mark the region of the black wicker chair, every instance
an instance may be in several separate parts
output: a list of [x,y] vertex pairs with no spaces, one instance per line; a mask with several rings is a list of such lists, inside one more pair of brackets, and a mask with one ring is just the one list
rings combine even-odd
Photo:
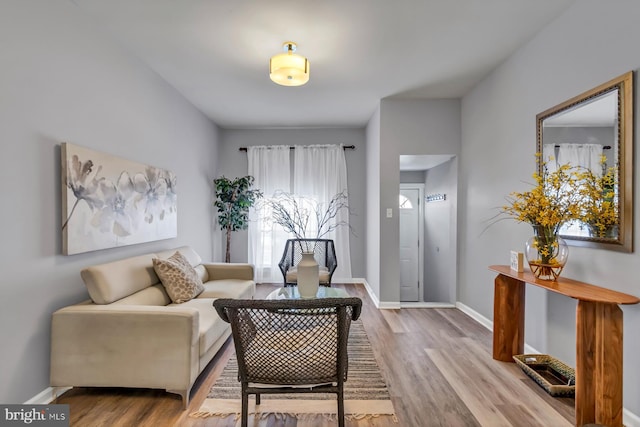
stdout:
[[256,397],[256,405],[260,404],[260,394],[307,393],[336,393],[337,397],[339,426],[344,426],[344,405],[343,386],[348,370],[347,342],[351,321],[359,318],[362,301],[358,298],[327,298],[303,300],[256,300],[216,299],[213,304],[220,317],[231,325],[238,364],[238,378],[241,383],[242,395],[241,426],[246,427],[248,418],[248,396],[253,393]]
[[302,251],[314,251],[314,257],[318,263],[320,275],[319,280],[320,285],[330,286],[333,274],[337,266],[337,262],[333,240],[327,239],[288,239],[282,257],[279,263],[279,267],[283,276],[285,286],[297,284],[297,265],[302,258]]

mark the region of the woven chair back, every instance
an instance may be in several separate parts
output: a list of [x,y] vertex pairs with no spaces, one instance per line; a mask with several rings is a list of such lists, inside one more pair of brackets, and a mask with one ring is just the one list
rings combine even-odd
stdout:
[[358,318],[362,304],[360,298],[328,298],[309,300],[279,300],[275,301],[255,300],[215,300],[214,305],[220,316],[231,324],[238,362],[240,381],[276,385],[299,385],[337,383],[346,380],[348,363],[347,352],[347,342],[351,321]]
[[286,274],[289,269],[296,266],[302,258],[302,252],[313,252],[315,259],[319,266],[327,269],[328,273],[328,282],[323,284],[329,285],[333,274],[337,266],[337,259],[335,251],[335,246],[333,240],[329,239],[288,239],[283,254],[279,263],[279,267],[283,275],[285,284],[293,284],[287,282]]

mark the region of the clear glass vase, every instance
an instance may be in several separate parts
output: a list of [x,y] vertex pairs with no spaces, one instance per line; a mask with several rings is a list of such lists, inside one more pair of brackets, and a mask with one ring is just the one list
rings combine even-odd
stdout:
[[534,236],[527,240],[525,248],[525,256],[532,272],[536,278],[543,280],[557,280],[567,261],[569,252],[567,244],[562,238],[557,235],[555,227],[539,226],[533,226],[534,232]]

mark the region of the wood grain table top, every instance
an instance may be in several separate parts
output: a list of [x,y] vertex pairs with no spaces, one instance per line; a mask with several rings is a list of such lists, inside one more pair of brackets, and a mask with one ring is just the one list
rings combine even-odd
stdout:
[[578,300],[594,302],[620,304],[636,304],[640,303],[640,299],[638,297],[631,295],[568,278],[560,277],[555,281],[550,281],[537,279],[529,270],[520,273],[513,270],[507,265],[490,265],[489,269],[505,276],[543,288],[553,292],[567,296]]

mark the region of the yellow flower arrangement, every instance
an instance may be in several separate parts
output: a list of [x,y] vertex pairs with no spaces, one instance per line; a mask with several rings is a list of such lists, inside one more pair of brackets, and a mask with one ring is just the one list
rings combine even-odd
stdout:
[[550,172],[545,162],[542,168],[543,174],[536,172],[533,176],[536,185],[529,191],[511,193],[507,198],[508,204],[501,208],[501,213],[519,221],[531,224],[534,230],[534,236],[527,244],[526,252],[527,260],[534,275],[538,278],[556,280],[563,268],[567,253],[565,244],[561,249],[558,232],[562,225],[580,219],[582,214],[582,206],[580,193],[575,190],[578,186],[580,177],[578,169],[567,164],[559,166],[556,170]]
[[[608,231],[618,223],[618,205],[615,190],[617,182],[617,168],[611,167],[601,177],[586,168],[572,166],[568,164],[561,165],[555,171],[549,171],[547,164],[543,162],[542,173],[534,172],[535,185],[530,191],[514,192],[507,197],[508,204],[502,206],[500,213],[521,222],[531,224],[534,230],[534,237],[531,244],[535,255],[532,260],[528,255],[527,259],[535,276],[556,279],[566,260],[566,253],[563,254],[559,244],[558,232],[563,225],[573,222],[579,222],[589,227],[599,237],[604,237]],[[606,158],[602,157],[603,166]]]
[[532,190],[523,192],[513,192],[507,198],[508,204],[500,208],[502,213],[520,222],[526,222],[535,227],[541,227],[549,230],[556,234],[562,225],[582,218],[582,208],[581,195],[577,190],[581,177],[578,169],[567,164],[559,166],[557,170],[550,172],[544,163],[542,174],[534,173],[535,186]]
[[[618,179],[618,168],[614,166],[606,169],[606,172],[600,176],[594,174],[591,170],[584,168],[578,175],[578,179],[580,183],[579,191],[582,201],[580,221],[586,224],[593,236],[601,238],[607,237],[608,233],[618,225],[619,217],[619,208],[618,197],[616,191]],[[606,158],[604,155],[601,161],[604,170]]]

